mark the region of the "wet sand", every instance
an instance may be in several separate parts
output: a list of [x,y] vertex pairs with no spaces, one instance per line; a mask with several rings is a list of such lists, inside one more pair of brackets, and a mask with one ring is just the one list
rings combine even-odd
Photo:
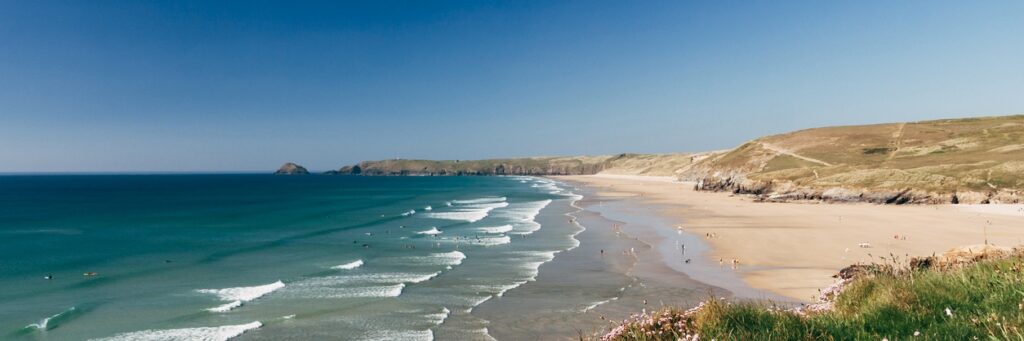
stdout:
[[[738,273],[742,283],[800,301],[809,301],[834,280],[831,276],[843,267],[859,262],[881,261],[879,257],[906,257],[939,254],[955,247],[988,243],[997,246],[1011,247],[1021,245],[1024,240],[1024,205],[926,205],[903,206],[865,204],[773,203],[755,202],[752,197],[718,193],[693,191],[693,183],[673,182],[667,178],[598,175],[588,176],[558,177],[559,180],[580,183],[606,197],[629,197],[642,202],[644,206],[661,208],[647,212],[661,217],[671,223],[667,230],[672,231],[674,226],[681,226],[683,231],[704,240],[712,248],[703,261],[715,264],[720,260],[729,266],[735,258],[739,263]],[[689,274],[696,280],[728,288],[730,284],[698,272]]]
[[[579,188],[576,192],[584,195],[584,199],[577,202],[578,212],[569,212],[565,222],[572,220],[586,229],[575,237],[581,242],[578,248],[558,254],[552,262],[542,265],[536,281],[527,283],[475,308],[472,315],[490,321],[487,332],[498,340],[578,339],[579,335],[592,335],[608,328],[613,323],[645,309],[656,309],[664,305],[688,307],[710,297],[732,297],[735,290],[749,297],[765,298],[769,296],[745,286],[741,280],[727,277],[732,271],[706,261],[699,253],[708,251],[698,238],[670,230],[668,222],[650,211],[660,209],[632,198],[613,195],[601,195],[587,188]],[[685,271],[691,271],[711,280],[721,275],[729,290],[699,282],[686,275]],[[684,256],[677,245],[681,240],[689,246]],[[685,257],[692,260],[685,264]]]

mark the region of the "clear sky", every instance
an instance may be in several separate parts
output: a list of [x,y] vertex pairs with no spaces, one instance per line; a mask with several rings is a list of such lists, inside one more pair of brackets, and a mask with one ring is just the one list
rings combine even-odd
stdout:
[[665,1],[467,1],[269,2],[241,1],[0,1],[0,172],[63,171],[200,171],[271,170],[290,160],[314,170],[332,169],[366,159],[405,158],[460,159],[525,156],[694,151],[728,148],[759,136],[809,127],[1016,113],[1024,112],[1024,1]]

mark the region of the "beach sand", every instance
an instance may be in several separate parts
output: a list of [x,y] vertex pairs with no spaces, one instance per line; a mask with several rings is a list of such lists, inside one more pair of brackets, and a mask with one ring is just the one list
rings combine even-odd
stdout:
[[[474,308],[471,315],[487,321],[488,334],[499,340],[575,340],[581,335],[591,335],[609,328],[615,323],[644,309],[651,310],[667,305],[690,307],[710,297],[733,297],[732,288],[724,289],[696,281],[675,267],[677,250],[670,244],[678,234],[660,227],[666,222],[660,216],[650,213],[656,206],[643,204],[630,198],[599,195],[585,188],[573,191],[585,195],[576,205],[581,210],[572,210],[566,215],[547,210],[537,219],[548,229],[558,229],[568,221],[586,228],[575,237],[580,241],[579,247],[559,254],[552,261],[541,266],[536,279]],[[754,292],[740,284],[738,291]],[[721,271],[717,266],[709,267],[710,271]],[[711,278],[716,276],[699,272],[703,276]],[[669,250],[662,248],[668,242]]]
[[[561,180],[586,186],[603,197],[632,198],[657,209],[654,213],[667,221],[660,229],[670,231],[681,225],[683,231],[704,240],[711,248],[703,257],[702,264],[721,262],[731,269],[732,260],[737,260],[739,265],[735,271],[746,285],[800,301],[812,301],[820,289],[834,282],[832,275],[845,266],[859,262],[883,261],[879,257],[905,259],[911,256],[923,256],[942,253],[954,247],[988,243],[993,245],[1011,247],[1024,244],[1024,205],[965,205],[899,206],[864,204],[774,203],[755,202],[752,197],[718,193],[693,191],[693,183],[674,182],[669,178],[634,176],[597,175],[555,177]],[[714,273],[691,272],[685,267],[673,267],[697,281],[717,285],[723,278],[714,278]]]

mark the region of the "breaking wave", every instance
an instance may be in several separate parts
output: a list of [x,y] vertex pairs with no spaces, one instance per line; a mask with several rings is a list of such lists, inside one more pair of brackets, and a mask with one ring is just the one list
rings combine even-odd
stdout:
[[285,284],[279,280],[273,283],[264,285],[247,287],[240,287],[220,289],[200,289],[196,292],[207,294],[211,294],[216,296],[223,301],[230,301],[230,302],[207,310],[213,312],[226,312],[238,307],[247,302],[258,298],[285,287]]
[[482,197],[482,198],[463,200],[452,200],[451,203],[463,205],[472,204],[490,203],[503,202],[507,201],[507,197]]
[[93,340],[112,341],[164,341],[187,340],[218,341],[224,341],[241,335],[247,331],[259,328],[263,325],[260,321],[255,321],[247,324],[218,326],[219,327],[202,327],[159,330],[147,330],[124,333],[110,337]]
[[357,260],[352,262],[332,267],[332,269],[341,270],[350,270],[355,269],[360,267],[365,263],[361,260]]
[[433,227],[430,229],[425,231],[417,232],[417,234],[431,235],[435,235],[443,233],[435,227]]
[[76,307],[72,306],[64,311],[42,319],[36,323],[30,324],[25,327],[29,329],[44,330],[42,331],[49,330],[55,328],[62,321],[68,318],[74,314],[78,311]]
[[476,228],[476,231],[483,233],[487,233],[498,234],[505,233],[509,232],[513,230],[513,225],[502,225],[500,226],[488,227],[484,227]]

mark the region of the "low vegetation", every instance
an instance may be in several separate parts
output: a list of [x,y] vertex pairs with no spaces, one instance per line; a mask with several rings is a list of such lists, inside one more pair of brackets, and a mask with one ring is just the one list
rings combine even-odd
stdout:
[[386,175],[567,175],[608,174],[673,176],[698,182],[698,189],[753,194],[772,201],[807,200],[871,202],[888,204],[1003,203],[1024,202],[1024,115],[816,128],[758,138],[730,150],[704,153],[650,154],[623,154],[599,156],[539,157],[479,160],[420,160],[398,159],[364,162],[327,173],[333,174]]
[[[1024,189],[1024,115],[955,119],[900,123],[816,128],[758,138],[729,151],[694,164],[682,175],[693,180],[709,181],[708,189],[772,195],[789,199],[829,199],[863,201],[862,193],[875,193],[880,204],[888,201],[916,203],[1004,203],[1021,202]],[[903,200],[890,200],[908,190],[913,193],[903,193]],[[836,193],[824,193],[831,188]]]
[[541,157],[475,160],[420,160],[398,159],[362,162],[354,166],[347,166],[330,173],[337,174],[382,175],[581,175],[601,173],[661,176],[676,176],[675,171],[689,164],[692,159],[689,154],[619,154],[602,156],[552,157]]
[[751,302],[730,302],[712,299],[689,311],[667,308],[647,314],[636,314],[598,339],[605,340],[942,340],[1024,340],[1024,259],[1021,252],[1015,251],[998,257],[980,256],[966,262],[937,263],[935,258],[920,260],[902,268],[886,265],[859,267],[860,273],[844,282],[841,289],[816,309],[781,309],[770,304]]

